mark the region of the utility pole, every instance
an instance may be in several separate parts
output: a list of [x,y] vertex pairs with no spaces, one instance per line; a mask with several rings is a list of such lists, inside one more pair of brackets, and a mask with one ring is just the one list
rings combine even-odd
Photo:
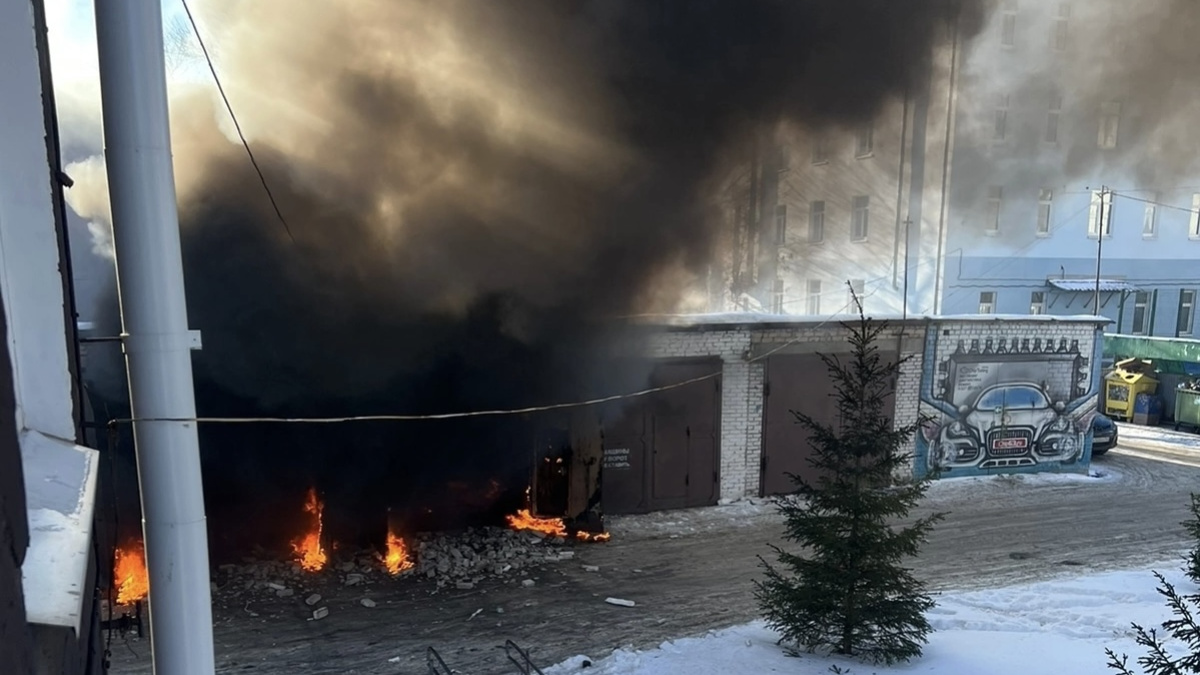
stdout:
[[212,675],[214,659],[208,552],[190,351],[200,348],[199,334],[188,328],[168,115],[161,6],[159,0],[95,0],[95,10],[105,145],[123,331],[140,489],[149,584],[152,665],[158,675]]
[[909,296],[909,276],[910,272],[909,268],[910,262],[909,256],[910,240],[910,230],[912,222],[910,217],[906,217],[904,223],[905,227],[904,232],[905,239],[904,250],[905,261],[904,262],[904,274],[903,291],[902,314],[903,319],[907,320],[907,311]]
[[1097,251],[1095,281],[1095,289],[1094,308],[1096,316],[1100,316],[1102,245],[1105,234],[1106,213],[1111,202],[1110,193],[1106,186],[1102,186],[1100,192],[1097,238]]

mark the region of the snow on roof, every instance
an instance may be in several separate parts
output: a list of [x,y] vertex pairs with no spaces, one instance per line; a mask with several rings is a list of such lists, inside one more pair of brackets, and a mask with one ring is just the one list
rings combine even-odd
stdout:
[[[759,325],[783,325],[792,326],[819,325],[857,320],[857,315],[850,314],[828,315],[800,315],[757,313],[741,313],[675,314],[644,315],[633,318],[636,322],[653,326],[680,327],[705,327]],[[974,322],[998,322],[1085,323],[1106,325],[1112,320],[1102,316],[1086,315],[1057,316],[1053,315],[981,314],[947,315],[934,316],[930,315],[868,315],[868,319],[877,321],[898,322],[930,322],[943,321]]]
[[[1047,280],[1047,284],[1058,290],[1070,292],[1095,292],[1097,284],[1096,279],[1070,279],[1052,278]],[[1100,278],[1099,283],[1101,292],[1136,291],[1137,287],[1125,280],[1109,279]]]
[[22,581],[28,622],[36,624],[69,627],[80,633],[84,598],[92,591],[86,584],[91,545],[96,484],[99,465],[98,453],[94,450],[25,429],[20,439],[30,532],[30,542],[22,568]]

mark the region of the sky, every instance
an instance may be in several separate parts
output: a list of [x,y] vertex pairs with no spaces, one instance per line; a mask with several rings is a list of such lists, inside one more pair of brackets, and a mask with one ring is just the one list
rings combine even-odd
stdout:
[[[64,148],[69,161],[83,155],[98,152],[102,146],[101,135],[99,77],[93,2],[89,0],[44,0],[47,19],[52,69]],[[173,47],[168,43],[169,82],[193,78],[203,71],[196,58],[183,56],[193,49],[194,43]],[[181,0],[163,0],[163,21],[167,35],[180,35],[185,27],[190,31]],[[202,21],[203,2],[193,2],[193,9]]]

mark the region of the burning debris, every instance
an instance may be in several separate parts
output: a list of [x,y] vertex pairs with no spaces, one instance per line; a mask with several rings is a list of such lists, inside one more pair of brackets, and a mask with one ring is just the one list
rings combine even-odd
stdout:
[[386,552],[384,558],[384,564],[389,574],[396,576],[413,568],[414,564],[410,557],[408,549],[403,539],[392,531],[389,526],[386,544]]
[[144,599],[148,596],[149,586],[148,572],[145,560],[144,546],[140,540],[122,547],[116,548],[114,558],[114,574],[113,585],[117,592],[116,604],[121,605],[131,605]]
[[299,557],[300,566],[309,571],[320,571],[325,565],[327,561],[327,556],[322,543],[322,516],[324,504],[319,498],[315,488],[310,488],[307,495],[304,511],[311,515],[311,524],[309,530],[292,544],[294,551]]

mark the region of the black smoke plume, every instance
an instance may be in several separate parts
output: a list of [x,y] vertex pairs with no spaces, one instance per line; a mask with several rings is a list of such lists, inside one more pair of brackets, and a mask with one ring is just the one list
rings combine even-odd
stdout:
[[[636,389],[645,382],[645,367],[616,367],[603,357],[619,330],[612,317],[677,308],[712,257],[715,217],[705,192],[724,169],[724,153],[785,120],[800,121],[810,128],[855,124],[925,78],[933,50],[954,25],[969,35],[981,24],[981,3],[944,0],[509,0],[503,1],[391,0],[353,3],[213,2],[198,12],[235,108],[292,234],[285,233],[240,146],[230,142],[223,110],[206,95],[181,96],[173,105],[175,150],[190,318],[205,342],[195,361],[199,412],[206,416],[316,416],[441,412],[535,405]],[[449,422],[201,427],[211,514],[226,518],[280,488],[295,508],[310,480],[327,492],[330,504],[354,502],[375,513],[387,506],[433,503],[450,482],[500,478],[522,487],[529,419],[514,417]]]

